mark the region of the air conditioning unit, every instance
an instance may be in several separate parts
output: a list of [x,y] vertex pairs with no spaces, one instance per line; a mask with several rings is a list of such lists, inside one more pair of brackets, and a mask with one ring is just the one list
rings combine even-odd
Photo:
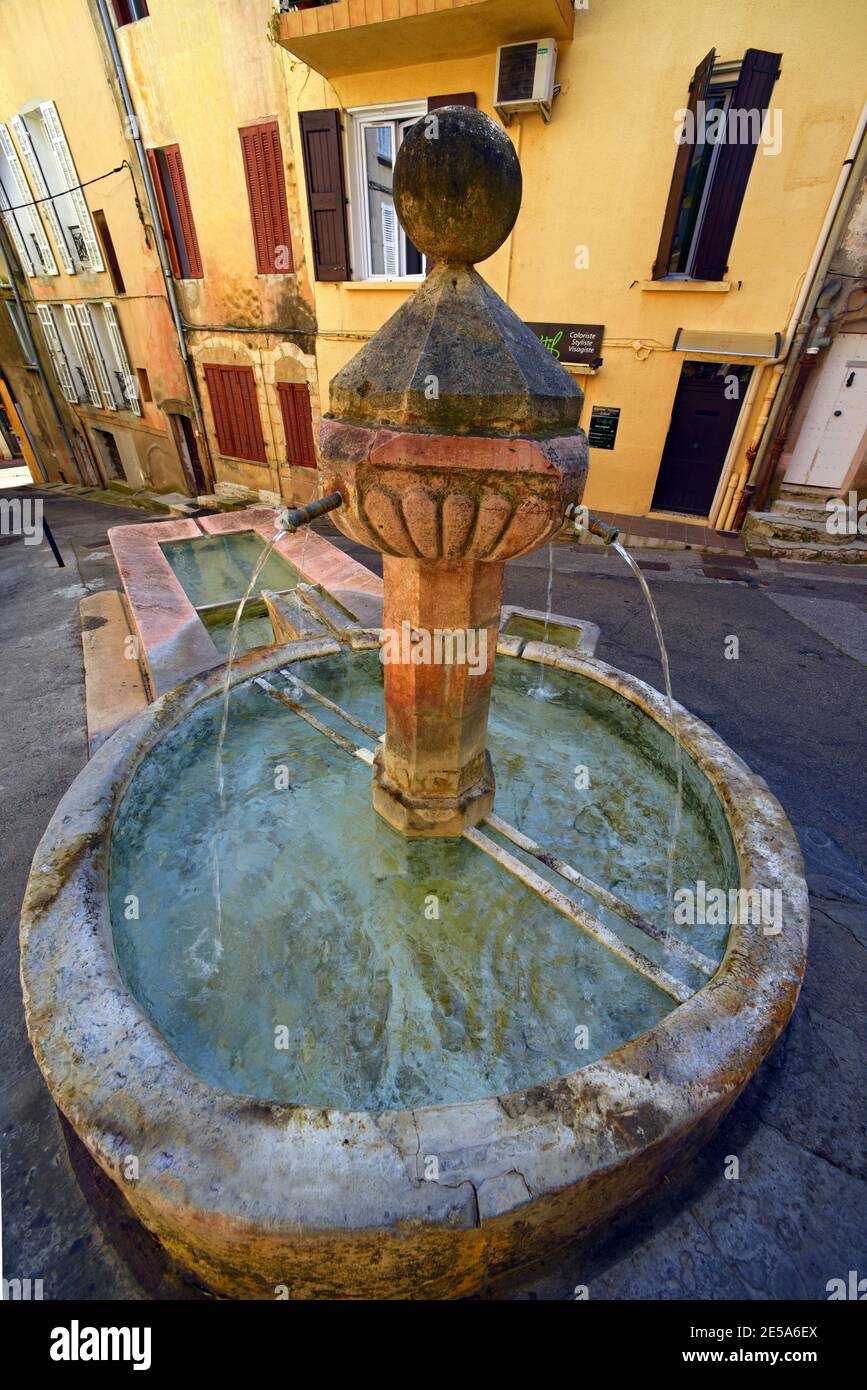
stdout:
[[552,37],[539,40],[505,45],[498,48],[495,87],[494,107],[504,124],[508,125],[513,114],[538,111],[546,122],[550,121],[552,103],[555,92],[555,76],[557,56],[557,42]]

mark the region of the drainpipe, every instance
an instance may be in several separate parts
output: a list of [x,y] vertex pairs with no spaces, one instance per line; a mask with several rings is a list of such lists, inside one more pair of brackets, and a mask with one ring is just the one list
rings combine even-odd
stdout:
[[[67,448],[69,457],[80,484],[84,485],[85,481],[78,460],[52,388],[44,368],[32,331],[29,317],[14,272],[15,264],[7,249],[6,230],[4,226],[0,231],[0,249],[6,271],[21,318],[38,374],[57,424]],[[48,482],[48,473],[39,455],[34,448],[34,456],[43,475],[43,481]]]
[[784,363],[775,361],[749,446],[746,451],[746,460],[736,479],[736,484],[728,501],[728,508],[720,514],[720,524],[718,529],[736,531],[740,511],[746,494],[749,471],[753,463],[761,438],[770,418],[773,406],[784,372]]
[[772,446],[777,442],[778,428],[791,393],[816,305],[825,288],[825,276],[838,244],[842,221],[849,212],[843,198],[847,188],[859,188],[867,163],[867,147],[863,142],[867,119],[867,103],[864,104],[854,136],[843,163],[781,350],[780,359],[787,357],[785,367],[778,379],[766,426],[747,454],[752,454],[752,465],[732,522],[733,528],[740,525],[753,497],[762,506],[772,481],[771,469],[776,462]]
[[115,33],[107,8],[106,0],[96,0],[103,31],[108,46],[137,155],[139,166],[145,189],[163,278],[170,309],[174,324],[198,433],[203,442],[213,482],[213,464],[201,409],[198,387],[189,357],[169,258],[148,163],[139,131],[140,127],[135,111]]
[[714,506],[710,514],[708,523],[710,527],[722,530],[726,529],[725,522],[729,515],[732,500],[737,486],[745,481],[745,472],[741,478],[738,471],[737,461],[748,425],[761,376],[761,369],[754,369],[751,375],[747,393],[737,421],[736,427],[729,453],[731,464],[724,495]]

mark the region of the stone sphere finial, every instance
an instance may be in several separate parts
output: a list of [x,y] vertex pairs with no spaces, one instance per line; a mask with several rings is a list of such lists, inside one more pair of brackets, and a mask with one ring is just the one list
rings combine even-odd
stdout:
[[519,161],[507,133],[483,112],[466,106],[442,107],[419,120],[408,132],[399,150],[394,169],[393,192],[397,213],[410,240],[428,257],[438,261],[472,263],[486,259],[504,242],[515,222],[521,203],[522,179]]

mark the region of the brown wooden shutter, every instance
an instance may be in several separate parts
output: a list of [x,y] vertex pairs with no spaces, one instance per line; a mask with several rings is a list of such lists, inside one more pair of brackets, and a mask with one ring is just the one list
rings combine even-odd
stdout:
[[316,459],[312,427],[312,416],[309,389],[305,384],[289,383],[279,383],[277,388],[286,442],[286,460],[288,464],[316,468]]
[[213,416],[219,451],[224,455],[265,463],[267,459],[261,425],[254,373],[251,367],[224,366],[207,364],[204,370]]
[[474,92],[465,92],[456,94],[428,97],[427,102],[428,113],[440,108],[448,106],[461,106],[476,107],[476,97]]
[[[291,244],[282,152],[277,121],[243,128],[239,131],[249,200],[258,274],[288,273],[294,269]],[[288,264],[277,265],[276,250],[279,245],[288,248]]]
[[177,279],[181,278],[181,269],[173,230],[166,203],[161,172],[158,159],[158,150],[147,148],[146,152],[163,232],[168,251],[172,274]]
[[[672,254],[673,243],[690,164],[695,144],[685,140],[677,149],[673,174],[665,210],[659,244],[652,272],[652,279],[661,279],[667,275]],[[693,118],[693,131],[698,101],[706,99],[708,87],[716,51],[712,48],[695,70],[689,89],[688,109]]]
[[345,189],[339,111],[331,108],[302,113],[300,117],[303,156],[314,251],[315,279],[325,281],[343,281],[350,277]]
[[203,278],[203,273],[198,243],[179,146],[174,145],[164,148],[163,152],[172,186],[189,269],[189,278]]
[[[725,143],[720,147],[693,261],[693,278],[705,280],[721,280],[726,272],[729,253],[757,147],[752,137],[749,143]],[[764,119],[778,73],[782,54],[748,49],[743,60],[737,85],[734,91],[729,112],[729,120],[733,111],[760,111]],[[751,137],[757,134],[751,121],[748,127]]]

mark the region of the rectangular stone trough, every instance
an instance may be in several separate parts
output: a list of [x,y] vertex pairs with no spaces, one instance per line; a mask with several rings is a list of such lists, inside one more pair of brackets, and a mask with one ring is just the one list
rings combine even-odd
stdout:
[[[140,657],[150,698],[164,694],[189,678],[218,666],[224,659],[206,625],[174,572],[161,547],[168,541],[194,541],[210,535],[255,531],[262,537],[263,545],[274,537],[276,516],[273,508],[259,507],[217,515],[111,528],[108,533],[140,649]],[[304,584],[335,598],[365,625],[381,608],[382,581],[377,575],[308,528],[278,541],[276,552],[300,574]]]

